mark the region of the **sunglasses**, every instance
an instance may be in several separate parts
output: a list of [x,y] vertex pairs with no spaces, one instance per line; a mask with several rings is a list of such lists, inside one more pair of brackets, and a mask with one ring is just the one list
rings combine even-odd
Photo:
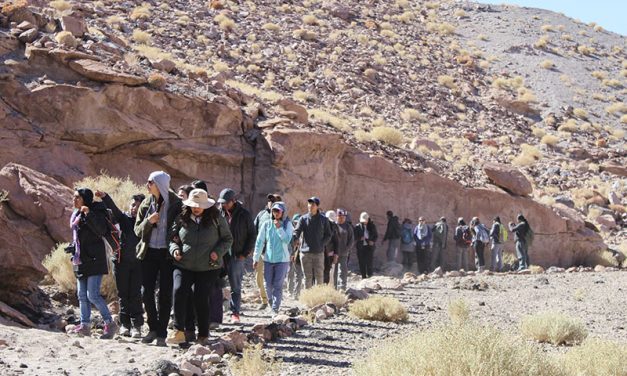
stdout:
[[154,182],[149,180],[150,181],[146,181],[148,182],[145,184],[150,185],[154,184]]

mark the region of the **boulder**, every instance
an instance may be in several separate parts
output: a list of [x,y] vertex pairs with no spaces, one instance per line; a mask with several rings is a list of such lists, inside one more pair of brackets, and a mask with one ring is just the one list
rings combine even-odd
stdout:
[[151,61],[151,64],[153,68],[169,73],[170,73],[176,69],[176,64],[172,61],[168,59],[160,59],[162,60]]
[[101,82],[108,82],[119,83],[130,86],[136,86],[145,84],[147,82],[145,78],[116,71],[104,64],[100,62],[88,59],[80,59],[69,62],[69,67],[78,73],[94,81]]
[[71,16],[62,16],[61,19],[61,28],[65,31],[69,32],[76,37],[81,37],[86,34],[88,30],[87,25],[84,19]]
[[623,177],[627,177],[627,167],[623,165],[611,164],[605,164],[600,166],[600,170],[602,171],[606,171],[615,175]]
[[18,39],[20,41],[23,43],[31,43],[36,39],[38,35],[38,31],[36,28],[32,28],[19,34]]
[[611,215],[609,214],[605,214],[596,218],[596,221],[599,225],[604,226],[608,229],[612,230],[613,229],[618,228],[615,218]]
[[18,49],[19,45],[19,42],[17,38],[9,33],[4,31],[0,31],[0,56],[10,53]]
[[361,300],[366,299],[370,296],[369,295],[366,291],[359,289],[350,288],[346,290],[345,294],[348,300]]
[[296,115],[292,118],[297,122],[306,125],[308,124],[308,113],[305,107],[292,100],[288,99],[282,99],[277,103],[285,110],[293,113]]
[[486,163],[482,168],[492,183],[516,195],[523,196],[528,196],[534,191],[531,183],[517,168],[505,165],[494,163]]
[[247,342],[247,339],[246,335],[238,331],[231,331],[231,332],[221,337],[221,339],[232,342],[237,352],[242,352]]

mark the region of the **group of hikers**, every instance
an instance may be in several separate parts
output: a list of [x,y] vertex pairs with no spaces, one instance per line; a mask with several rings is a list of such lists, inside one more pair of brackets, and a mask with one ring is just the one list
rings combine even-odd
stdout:
[[[70,255],[76,277],[80,311],[80,323],[71,332],[75,334],[89,336],[91,332],[91,303],[99,310],[105,323],[101,339],[111,339],[116,333],[160,346],[196,341],[205,344],[210,332],[223,322],[223,289],[229,279],[231,323],[239,323],[242,303],[242,283],[247,259],[251,256],[261,300],[260,310],[271,309],[274,316],[279,313],[286,278],[289,293],[296,299],[302,289],[321,284],[330,284],[341,291],[347,288],[349,254],[356,247],[361,278],[373,276],[373,258],[378,235],[377,228],[367,212],[362,212],[356,225],[352,225],[349,213],[344,209],[321,212],[319,197],[308,198],[308,212],[289,217],[287,205],[278,193],[267,194],[267,205],[253,218],[232,189],[224,188],[217,199],[210,196],[205,181],[197,180],[174,191],[170,187],[170,176],[161,170],[150,173],[146,185],[149,195],[136,194],[131,197],[127,212],[123,212],[106,192],[81,187],[75,190],[73,211],[70,222],[74,241],[65,249]],[[408,218],[401,226],[392,212],[388,211],[388,224],[383,241],[388,241],[387,259],[394,261],[400,248],[405,266],[411,265],[410,253],[416,253],[419,272],[425,273],[440,265],[448,234],[446,219],[442,218],[432,227],[421,217],[414,228]],[[484,268],[484,248],[491,238],[493,255],[498,261],[497,271],[502,267],[502,244],[507,233],[497,216],[490,232],[474,217],[468,226],[461,217],[455,232],[459,267],[468,270],[467,254],[469,245],[474,249],[477,271]],[[100,293],[101,282],[109,267],[109,258],[112,259],[120,306],[119,328]],[[525,218],[519,214],[519,224],[510,223],[509,228],[516,236],[516,246],[521,270],[529,265],[527,250],[530,228]],[[143,336],[144,309],[149,331]],[[171,318],[173,330],[168,337],[167,332]]]

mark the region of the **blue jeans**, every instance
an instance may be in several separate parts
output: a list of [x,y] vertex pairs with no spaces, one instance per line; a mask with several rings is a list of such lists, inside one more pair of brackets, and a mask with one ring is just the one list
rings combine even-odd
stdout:
[[236,257],[232,257],[229,262],[228,269],[228,277],[231,290],[230,307],[232,314],[237,314],[239,315],[241,307],[241,291],[242,281],[244,273],[244,267],[245,259],[241,260]]
[[103,275],[95,275],[77,279],[77,292],[80,308],[80,316],[81,324],[86,325],[91,325],[91,304],[93,304],[100,312],[104,321],[108,323],[112,321],[111,314],[105,301],[100,294],[100,289]]
[[289,262],[272,263],[264,262],[264,282],[269,302],[271,305],[273,311],[278,312],[281,304],[282,298],[283,285],[289,269]]

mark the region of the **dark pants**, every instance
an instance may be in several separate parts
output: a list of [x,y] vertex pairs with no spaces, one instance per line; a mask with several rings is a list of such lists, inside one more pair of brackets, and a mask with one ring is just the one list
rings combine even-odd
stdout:
[[324,284],[328,284],[331,280],[330,276],[330,272],[333,265],[333,260],[334,256],[327,256],[325,253],[324,259],[324,263],[323,280]]
[[360,272],[363,278],[367,278],[373,276],[373,263],[374,247],[369,245],[361,245],[357,250],[357,254]]
[[231,291],[230,302],[230,308],[232,313],[239,315],[241,308],[241,298],[242,282],[244,274],[244,266],[245,260],[238,259],[237,257],[233,257],[229,260],[228,275],[229,283]]
[[[224,277],[218,277],[212,280],[209,286],[209,295],[208,299],[209,303],[209,321],[213,323],[223,323],[223,304],[224,300],[223,293],[223,288],[225,285]],[[222,272],[218,269],[218,275]]]
[[208,337],[209,329],[209,309],[208,300],[210,275],[212,271],[208,271],[196,272],[178,268],[175,268],[173,274],[174,327],[178,330],[183,330],[188,329],[186,321],[188,318],[186,315],[188,308],[188,300],[192,285],[194,286],[193,293],[193,301],[196,314],[198,321],[198,337]]
[[473,243],[473,248],[475,252],[475,266],[477,271],[481,271],[483,270],[485,266],[485,262],[484,253],[485,245],[484,243],[480,241],[475,241],[477,242]]
[[409,252],[403,251],[402,253],[401,251],[402,259],[402,263],[405,269],[409,269],[411,266],[413,262],[414,256],[414,252]]
[[426,245],[416,245],[415,249],[416,253],[417,264],[418,274],[427,273],[429,272],[428,268],[429,268],[430,257],[429,252],[429,247]]
[[519,241],[516,241],[515,246],[517,256],[519,263],[519,270],[525,269],[529,268],[530,264],[528,253],[528,248],[525,242],[521,241],[517,240]]
[[144,323],[141,288],[142,284],[141,262],[124,260],[120,263],[114,263],[114,274],[118,293],[120,308],[120,321],[122,325],[128,328],[132,327],[141,328]]
[[[150,331],[155,331],[158,337],[165,338],[167,334],[167,327],[169,320],[172,301],[172,264],[167,249],[158,249],[148,248],[145,258],[141,262],[143,292],[142,297],[147,316],[148,325]],[[156,302],[155,291],[157,279],[159,282],[158,305],[158,312]]]

